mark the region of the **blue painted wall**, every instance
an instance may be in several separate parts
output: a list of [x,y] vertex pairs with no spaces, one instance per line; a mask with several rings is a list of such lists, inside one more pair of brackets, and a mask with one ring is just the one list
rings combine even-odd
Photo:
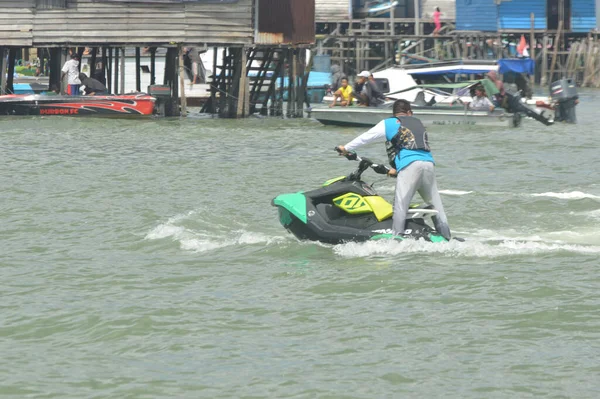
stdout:
[[535,15],[535,29],[546,29],[547,23],[546,8],[547,0],[519,0],[517,1],[503,1],[498,7],[498,29],[504,30],[509,29],[530,29],[531,26],[530,15],[533,11]]
[[587,33],[596,27],[596,0],[572,0],[571,21],[571,31],[576,32],[583,32]]
[[456,26],[457,30],[487,31],[497,31],[497,7],[494,0],[456,0]]

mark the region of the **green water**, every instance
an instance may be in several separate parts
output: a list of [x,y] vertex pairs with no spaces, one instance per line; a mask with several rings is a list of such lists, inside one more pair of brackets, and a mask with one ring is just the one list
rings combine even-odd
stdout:
[[[229,398],[233,397],[356,398],[410,397],[497,398],[517,397],[594,398],[600,396],[600,198],[598,138],[600,131],[595,115],[598,96],[594,92],[583,95],[578,125],[545,127],[534,122],[520,130],[449,127],[431,128],[430,137],[437,164],[438,181],[453,231],[468,240],[463,243],[377,242],[331,246],[299,242],[283,230],[269,201],[278,194],[316,187],[328,179],[348,173],[356,165],[336,156],[330,148],[347,142],[362,130],[326,128],[311,120],[242,120],[127,121],[47,118],[0,119],[1,188],[0,217],[0,398]],[[365,176],[387,199],[393,196],[393,181],[366,172]],[[360,151],[371,158],[384,159],[382,143]]]

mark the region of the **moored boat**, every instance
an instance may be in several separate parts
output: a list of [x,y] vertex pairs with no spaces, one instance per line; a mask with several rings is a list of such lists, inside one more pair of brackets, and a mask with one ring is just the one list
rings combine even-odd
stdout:
[[35,94],[31,95],[8,95],[0,96],[0,115],[43,116],[91,116],[114,117],[130,117],[151,116],[154,111],[156,98],[143,93],[124,95],[88,96],[44,95]]
[[[512,127],[519,126],[522,119],[520,114],[511,114],[499,109],[492,112],[467,110],[464,106],[413,106],[413,114],[420,119],[425,126],[440,125],[466,125]],[[326,125],[352,126],[363,127],[372,127],[382,120],[392,115],[392,103],[388,103],[378,107],[360,107],[356,106],[350,107],[313,107],[310,113],[311,117]]]

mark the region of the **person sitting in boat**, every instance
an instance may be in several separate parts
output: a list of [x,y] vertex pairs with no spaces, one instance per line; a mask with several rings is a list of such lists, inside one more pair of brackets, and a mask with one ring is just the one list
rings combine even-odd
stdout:
[[107,88],[99,81],[93,78],[88,77],[85,73],[79,73],[79,79],[84,87],[85,85],[84,92],[85,95],[105,95],[107,92]]
[[365,86],[369,76],[370,75],[368,71],[363,71],[357,75],[357,79],[354,85],[351,95],[352,98],[356,98],[359,105],[362,106],[367,106],[368,102],[366,94],[366,90]]
[[334,93],[334,98],[332,104],[330,104],[330,107],[334,107],[336,104],[338,98],[340,98],[340,106],[347,106],[352,104],[352,95],[353,91],[352,87],[348,83],[348,78],[341,78],[341,85],[339,89]]
[[468,104],[468,109],[474,111],[487,111],[492,112],[495,108],[494,106],[487,96],[485,89],[482,85],[475,86],[475,95],[472,102]]
[[499,92],[495,94],[493,102],[494,106],[498,107],[507,108],[508,102],[508,97],[507,97],[503,82],[499,78],[495,71],[491,71],[487,73],[487,78],[493,82],[496,86]]
[[385,98],[379,89],[377,84],[369,71],[363,71],[358,75],[358,79],[353,91],[353,96],[358,99],[360,106],[377,106],[382,104]]
[[374,106],[380,105],[384,103],[386,98],[383,93],[375,79],[373,74],[371,72],[368,81],[368,87],[370,91],[368,94],[369,98],[369,105]]

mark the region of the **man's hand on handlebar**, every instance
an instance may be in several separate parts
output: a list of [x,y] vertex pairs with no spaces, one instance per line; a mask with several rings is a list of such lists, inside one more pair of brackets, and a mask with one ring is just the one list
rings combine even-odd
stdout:
[[340,154],[338,155],[344,155],[342,156],[348,155],[348,151],[346,151],[345,147],[342,145],[338,146],[334,149]]
[[387,174],[388,176],[392,177],[396,177],[397,175],[397,173],[396,169],[390,168]]

